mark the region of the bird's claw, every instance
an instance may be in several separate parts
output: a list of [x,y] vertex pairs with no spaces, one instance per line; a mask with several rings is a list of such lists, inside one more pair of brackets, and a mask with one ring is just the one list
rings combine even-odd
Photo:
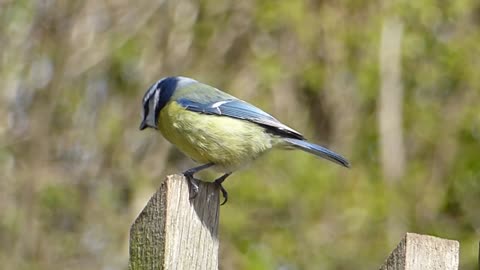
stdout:
[[198,182],[199,180],[193,177],[193,174],[185,173],[184,174],[184,175],[187,179],[190,192],[190,196],[189,199],[191,200],[198,196],[199,190],[199,186]]
[[224,205],[228,200],[228,193],[222,185],[222,182],[224,181],[219,181],[218,179],[214,181],[214,182],[220,190],[224,199],[224,201],[219,205]]
[[[190,169],[184,172],[183,175],[187,178],[189,187],[190,195],[190,200],[194,199],[198,194],[199,192],[199,179],[194,178],[194,174],[200,170],[210,167],[214,165],[213,163],[209,163],[195,168]],[[220,205],[224,205],[228,200],[228,193],[222,185],[222,184],[229,175],[231,175],[231,172],[223,175],[214,181],[215,185],[219,188],[223,196],[224,200]]]

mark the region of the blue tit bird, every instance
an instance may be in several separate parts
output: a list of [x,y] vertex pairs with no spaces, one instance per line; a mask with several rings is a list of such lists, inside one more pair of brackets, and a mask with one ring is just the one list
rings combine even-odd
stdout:
[[252,105],[220,90],[187,77],[165,77],[156,82],[148,89],[143,98],[143,119],[139,129],[151,128],[160,130],[164,137],[178,148],[183,153],[201,165],[187,170],[183,173],[188,180],[192,194],[191,198],[195,197],[198,192],[198,179],[194,178],[194,174],[202,170],[213,167],[225,174],[214,181],[221,191],[224,198],[223,205],[228,199],[228,193],[221,184],[235,171],[256,159],[273,148],[299,149],[334,162],[346,167],[350,166],[348,161],[340,155],[321,146],[308,142],[301,133],[285,125],[267,113]]

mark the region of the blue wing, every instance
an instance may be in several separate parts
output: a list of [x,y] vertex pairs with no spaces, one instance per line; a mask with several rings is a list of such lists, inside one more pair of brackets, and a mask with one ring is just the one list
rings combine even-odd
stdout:
[[235,99],[230,99],[207,103],[201,103],[187,99],[183,98],[176,100],[181,106],[190,111],[206,114],[224,116],[245,120],[264,126],[269,131],[278,135],[300,139],[304,139],[302,134],[283,124],[269,114],[250,104],[241,100]]

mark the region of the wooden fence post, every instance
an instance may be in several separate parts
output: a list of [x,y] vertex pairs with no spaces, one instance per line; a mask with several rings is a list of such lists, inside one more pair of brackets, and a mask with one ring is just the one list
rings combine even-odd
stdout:
[[201,182],[199,192],[196,198],[191,201],[187,181],[183,175],[173,175],[167,177],[134,222],[130,231],[130,249],[129,270],[164,269],[218,269],[218,251],[219,247],[218,234],[219,210],[219,194],[218,189],[214,184]]
[[390,255],[380,270],[458,270],[459,262],[459,241],[442,239],[436,237],[411,233],[407,233],[403,239],[396,248]]

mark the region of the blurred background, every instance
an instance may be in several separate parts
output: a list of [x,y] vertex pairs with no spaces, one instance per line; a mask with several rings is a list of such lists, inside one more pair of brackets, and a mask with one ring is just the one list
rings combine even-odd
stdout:
[[[189,76],[233,94],[262,108],[315,142],[325,145],[350,159],[353,167],[349,170],[301,152],[272,152],[246,170],[234,174],[225,184],[230,196],[229,202],[221,208],[221,269],[377,269],[407,231],[433,235],[461,241],[461,269],[476,269],[480,229],[480,2],[473,0],[441,1],[313,1],[217,1],[176,1],[120,0],[110,1],[0,0],[0,265],[5,269],[126,269],[128,260],[128,234],[131,223],[167,174],[179,172],[194,165],[154,131],[140,132],[141,98],[148,87],[162,77],[170,75]],[[219,176],[211,171],[204,178]]]

